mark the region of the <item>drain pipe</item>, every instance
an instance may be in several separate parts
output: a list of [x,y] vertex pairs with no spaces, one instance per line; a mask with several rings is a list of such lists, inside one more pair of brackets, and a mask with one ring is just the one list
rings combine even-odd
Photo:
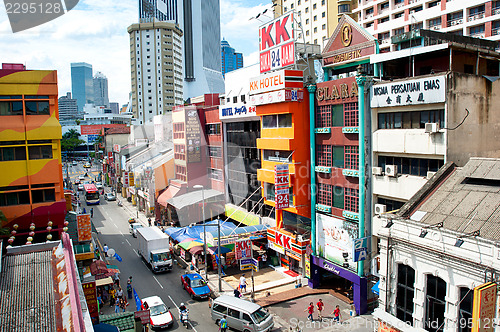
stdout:
[[316,255],[316,219],[315,215],[316,195],[316,187],[315,164],[315,156],[316,152],[315,137],[315,117],[314,100],[316,88],[316,85],[312,84],[307,86],[309,94],[309,110],[310,130],[309,128],[310,136],[310,157],[311,171],[310,175],[311,179],[311,220],[311,249],[313,254]]

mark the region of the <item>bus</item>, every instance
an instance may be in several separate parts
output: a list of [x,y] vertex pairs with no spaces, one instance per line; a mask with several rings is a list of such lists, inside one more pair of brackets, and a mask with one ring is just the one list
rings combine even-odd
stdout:
[[84,192],[85,200],[87,205],[98,204],[100,203],[100,197],[99,192],[97,188],[94,184],[84,184]]

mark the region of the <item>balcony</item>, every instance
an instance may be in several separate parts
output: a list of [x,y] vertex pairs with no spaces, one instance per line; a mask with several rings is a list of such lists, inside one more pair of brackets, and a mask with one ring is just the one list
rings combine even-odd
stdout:
[[398,3],[394,5],[394,9],[396,9],[400,8],[404,6],[404,2],[400,2],[402,3]]
[[463,19],[461,18],[457,19],[447,21],[447,27],[449,27],[462,24],[463,23]]
[[379,39],[378,41],[380,45],[385,44],[389,44],[390,42],[390,38],[382,38],[384,39]]
[[441,24],[436,24],[428,27],[430,28],[428,29],[433,30],[440,30],[441,28]]
[[467,21],[469,22],[481,19],[485,17],[485,13],[483,12],[479,12],[481,13],[471,14],[469,15]]
[[477,38],[485,38],[485,34],[483,31],[482,33],[478,33],[470,34],[470,37]]
[[493,8],[492,11],[492,15],[495,15],[500,14],[500,7],[495,7],[497,8]]
[[498,35],[500,34],[500,27],[496,28],[493,28],[492,30],[492,34],[493,36]]

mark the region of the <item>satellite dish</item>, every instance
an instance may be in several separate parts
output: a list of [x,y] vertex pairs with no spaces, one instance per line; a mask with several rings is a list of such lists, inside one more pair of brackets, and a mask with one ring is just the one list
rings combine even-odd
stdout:
[[107,253],[108,253],[108,257],[110,257],[110,258],[115,256],[115,252],[116,253],[114,249],[110,248]]

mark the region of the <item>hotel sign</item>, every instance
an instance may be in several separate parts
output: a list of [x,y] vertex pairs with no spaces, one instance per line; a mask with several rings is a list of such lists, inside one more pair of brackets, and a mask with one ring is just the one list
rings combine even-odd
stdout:
[[287,88],[290,89],[302,89],[304,85],[303,82],[303,72],[299,70],[280,70],[275,72],[261,75],[250,79],[249,84],[249,95],[253,95],[271,91],[280,90]]
[[294,12],[291,11],[259,27],[259,42],[260,64],[260,72],[262,73],[292,65],[295,63],[295,38],[293,26],[294,20]]
[[371,108],[416,105],[435,103],[444,103],[446,99],[446,85],[445,76],[437,76],[433,77],[430,77],[412,80],[409,80],[384,84],[378,84],[371,87]]
[[243,104],[236,104],[232,105],[219,105],[219,119],[223,121],[230,119],[240,119],[253,117],[257,117],[256,112],[256,107]]

